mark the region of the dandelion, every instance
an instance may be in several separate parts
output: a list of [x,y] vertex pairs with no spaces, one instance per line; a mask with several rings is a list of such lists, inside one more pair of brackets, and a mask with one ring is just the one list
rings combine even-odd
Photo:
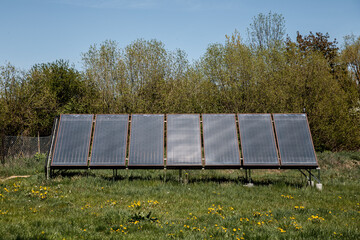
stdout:
[[281,195],[281,197],[288,199],[295,199],[290,195]]
[[283,229],[279,227],[278,226],[278,230],[283,233],[287,231]]

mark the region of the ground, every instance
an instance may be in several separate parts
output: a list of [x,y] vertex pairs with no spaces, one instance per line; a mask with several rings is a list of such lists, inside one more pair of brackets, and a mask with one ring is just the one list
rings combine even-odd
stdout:
[[[189,179],[186,184],[178,181],[178,170],[167,170],[165,182],[163,170],[120,170],[118,179],[113,180],[111,170],[73,171],[65,172],[48,181],[44,174],[44,156],[39,156],[29,159],[8,160],[0,169],[0,239],[170,239],[310,239],[360,239],[360,198],[359,194],[360,184],[360,152],[343,152],[337,153],[326,152],[317,154],[322,170],[323,191],[307,186],[302,175],[296,170],[253,170],[254,187],[250,188],[244,186],[244,170],[191,170],[183,172],[183,177]],[[27,178],[7,178],[14,175],[31,175]]]

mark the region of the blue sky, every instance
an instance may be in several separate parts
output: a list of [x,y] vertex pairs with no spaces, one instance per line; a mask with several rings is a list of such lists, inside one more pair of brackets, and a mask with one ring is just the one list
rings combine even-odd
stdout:
[[247,28],[251,22],[253,17],[260,13],[275,12],[284,16],[286,23],[286,32],[295,41],[296,31],[306,35],[309,31],[316,32],[329,33],[331,38],[336,38],[341,44],[345,35],[351,34],[360,35],[360,1],[356,0],[304,0],[300,1],[270,0],[255,1],[243,0],[133,0],[0,0],[0,66],[8,62],[20,68],[28,69],[35,64],[50,62],[60,59],[68,60],[81,70],[81,53],[87,51],[92,44],[98,44],[108,39],[117,41],[121,49],[140,37],[147,40],[154,39],[162,41],[168,50],[182,49],[186,52],[190,61],[195,60],[203,55],[208,45],[212,43],[224,43],[226,34],[230,35],[237,29],[245,41],[247,37]]

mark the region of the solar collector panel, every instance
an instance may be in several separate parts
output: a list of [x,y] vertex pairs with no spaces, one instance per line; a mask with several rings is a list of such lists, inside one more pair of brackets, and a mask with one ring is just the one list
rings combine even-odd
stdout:
[[126,114],[111,115],[109,114],[101,114],[96,116],[96,120],[94,133],[93,144],[91,155],[90,167],[125,167],[126,149],[127,145],[128,123],[129,116]]
[[201,150],[200,123],[200,119],[198,114],[168,114],[167,117],[167,167],[202,167]]
[[164,114],[132,114],[131,127],[130,147],[129,156],[129,161],[128,166],[140,168],[141,167],[164,167]]
[[279,163],[276,146],[275,138],[270,114],[238,114],[241,144],[244,166],[265,167],[278,167]]
[[313,145],[310,131],[307,119],[306,114],[274,114],[274,120],[277,137],[279,148],[281,163],[282,166],[306,166],[317,167],[318,165]]
[[71,167],[87,167],[87,163],[90,145],[91,132],[92,128],[92,123],[93,115],[89,114],[65,114],[60,116],[58,132],[57,133],[53,156],[51,166],[56,167],[56,166]]
[[239,148],[235,118],[235,114],[202,114],[203,124],[204,149],[205,155],[205,167],[230,167],[228,166],[241,167]]

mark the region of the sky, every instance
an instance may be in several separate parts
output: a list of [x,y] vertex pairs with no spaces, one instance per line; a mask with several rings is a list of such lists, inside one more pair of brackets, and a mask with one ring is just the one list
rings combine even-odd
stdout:
[[299,1],[283,0],[260,0],[256,1],[246,0],[0,0],[0,66],[10,63],[23,70],[29,69],[36,64],[52,62],[59,59],[67,60],[77,68],[82,70],[81,54],[87,51],[92,44],[100,44],[106,40],[115,40],[120,48],[124,48],[137,39],[141,38],[147,40],[156,39],[164,43],[167,50],[172,51],[180,48],[186,52],[190,61],[199,59],[205,52],[210,43],[225,43],[225,35],[231,35],[237,29],[245,42],[247,38],[247,29],[255,16],[261,13],[268,14],[269,12],[282,14],[285,19],[286,32],[294,42],[297,30],[303,35],[308,35],[310,31],[315,32],[329,33],[330,40],[337,39],[340,47],[343,42],[343,36],[351,34],[360,37],[360,0],[303,0]]

